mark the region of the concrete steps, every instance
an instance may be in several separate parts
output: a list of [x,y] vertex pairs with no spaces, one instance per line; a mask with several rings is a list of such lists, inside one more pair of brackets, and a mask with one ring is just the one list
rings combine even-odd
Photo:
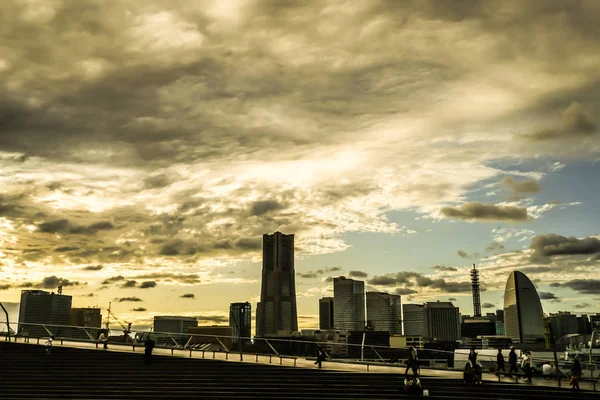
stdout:
[[[273,366],[269,365],[216,360],[163,356],[155,356],[152,365],[144,365],[142,354],[123,353],[110,351],[55,347],[51,355],[45,354],[44,346],[0,342],[0,359],[3,375],[0,379],[0,399],[125,399],[129,400],[170,399],[313,399],[333,400],[350,399],[397,399],[406,397],[401,389],[403,377],[397,374],[373,373],[359,373]],[[522,384],[489,384],[466,387],[461,380],[426,377],[422,377],[423,385],[430,390],[430,399],[468,399],[505,400],[526,399],[545,400],[559,398],[563,400],[600,398],[600,393],[576,393],[568,389],[560,389]]]

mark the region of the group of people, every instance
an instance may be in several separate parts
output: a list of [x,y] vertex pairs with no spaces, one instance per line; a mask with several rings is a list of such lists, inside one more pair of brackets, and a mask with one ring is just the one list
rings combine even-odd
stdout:
[[[521,363],[521,367],[524,372],[528,382],[532,382],[533,369],[531,353],[528,351],[523,351],[523,359]],[[518,375],[518,358],[516,352],[516,348],[512,346],[509,353],[508,357],[509,361],[509,367],[508,376],[512,377],[513,372]],[[505,359],[502,353],[502,349],[498,349],[497,358],[497,372],[506,372],[505,367]]]

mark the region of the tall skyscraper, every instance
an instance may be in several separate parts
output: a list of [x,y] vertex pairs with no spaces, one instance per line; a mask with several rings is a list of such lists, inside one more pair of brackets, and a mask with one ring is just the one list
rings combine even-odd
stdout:
[[424,325],[425,337],[439,341],[455,341],[461,339],[460,324],[461,325],[459,308],[454,306],[451,302],[441,302],[427,302],[424,306]]
[[324,297],[319,300],[319,327],[321,330],[334,329],[334,297]]
[[251,312],[251,304],[248,302],[230,303],[229,325],[232,329],[233,335],[233,343],[239,343],[239,337],[243,337],[242,341],[244,342],[248,341],[251,336],[251,323],[252,319]]
[[556,314],[550,314],[549,318],[552,324],[552,329],[555,340],[558,341],[564,336],[570,334],[578,334],[579,332],[578,319],[576,315],[569,312],[559,312]]
[[294,234],[286,235],[276,231],[273,235],[263,234],[263,258],[261,300],[257,305],[256,332],[257,336],[277,334],[281,331],[298,332],[298,325],[295,286],[294,253]]
[[[21,295],[19,318],[19,326],[18,330],[22,335],[25,330],[31,336],[44,336],[49,335],[42,326],[27,325],[28,323],[35,324],[60,325],[69,325],[72,301],[72,296],[52,293],[41,290],[22,290]],[[59,328],[51,327],[47,327],[55,335]]]
[[387,331],[391,334],[402,334],[402,329],[401,325],[402,319],[401,299],[399,295],[392,295],[388,293],[367,291],[366,295],[367,323],[371,325],[375,331]]
[[365,301],[364,282],[347,278],[342,276],[334,279],[334,324],[335,328],[346,332],[364,330],[365,326]]
[[479,273],[474,264],[473,263],[473,268],[471,271],[471,282],[473,302],[474,312],[474,317],[479,317],[482,315],[481,312],[480,286],[479,279]]
[[408,336],[425,336],[424,323],[425,314],[424,313],[424,306],[421,304],[405,304],[402,306],[403,310],[403,328],[404,330],[403,335]]
[[516,342],[529,344],[534,343],[544,342],[543,311],[540,299],[534,285],[525,274],[519,271],[513,271],[509,276],[505,287],[504,304],[504,321],[505,335]]

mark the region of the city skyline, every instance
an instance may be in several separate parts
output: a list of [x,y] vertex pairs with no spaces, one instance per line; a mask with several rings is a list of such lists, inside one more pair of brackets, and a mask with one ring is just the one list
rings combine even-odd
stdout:
[[525,273],[536,287],[545,312],[600,313],[600,216],[596,206],[600,190],[600,85],[600,3],[596,1],[452,2],[351,2],[311,2],[295,6],[262,1],[136,2],[116,0],[109,5],[53,0],[40,3],[7,0],[0,16],[0,241],[0,299],[15,316],[22,289],[54,290],[61,284],[75,307],[111,306],[116,315],[141,327],[150,327],[155,315],[194,316],[203,324],[227,325],[230,302],[250,302],[254,308],[260,298],[262,234],[279,231],[295,235],[296,298],[299,329],[318,327],[318,299],[333,295],[332,279],[340,275],[365,281],[365,290],[401,295],[405,304],[449,300],[465,314],[472,314],[470,271],[474,262],[480,273],[482,314],[502,308],[506,278],[515,269]]

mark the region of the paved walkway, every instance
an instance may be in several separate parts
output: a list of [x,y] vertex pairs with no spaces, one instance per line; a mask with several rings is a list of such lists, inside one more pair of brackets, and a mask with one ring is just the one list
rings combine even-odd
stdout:
[[[348,372],[365,373],[373,372],[394,374],[403,375],[405,371],[405,365],[396,366],[388,365],[326,361],[322,363],[324,370],[344,371]],[[285,367],[294,367],[316,369],[315,361],[300,357],[295,360],[291,358],[280,358],[276,356],[259,355],[243,353],[243,362],[277,365]],[[213,359],[231,362],[240,362],[240,353],[231,353],[192,351],[191,358],[198,358]],[[421,376],[462,380],[463,371],[421,368]],[[110,343],[108,351],[114,352],[137,353],[141,356],[144,352],[143,345],[139,345],[135,348],[129,345]],[[190,350],[158,348],[154,348],[153,354],[157,355],[189,358]],[[97,348],[95,343],[79,342],[70,342],[64,341],[64,345],[60,345],[60,340],[54,340],[54,347],[69,347],[87,349],[97,349],[103,351],[101,343]],[[534,378],[533,383],[528,383],[524,380],[519,380],[519,385],[530,385],[552,387],[558,387],[557,380]],[[498,377],[491,373],[483,373],[483,382],[498,382]],[[580,382],[581,389],[593,391],[594,387],[592,382]],[[514,378],[502,377],[499,382],[517,384]],[[570,388],[568,381],[562,380],[560,386]],[[29,344],[37,344],[37,340],[31,340]],[[600,385],[595,389],[600,390]],[[45,341],[40,341],[41,345]]]

